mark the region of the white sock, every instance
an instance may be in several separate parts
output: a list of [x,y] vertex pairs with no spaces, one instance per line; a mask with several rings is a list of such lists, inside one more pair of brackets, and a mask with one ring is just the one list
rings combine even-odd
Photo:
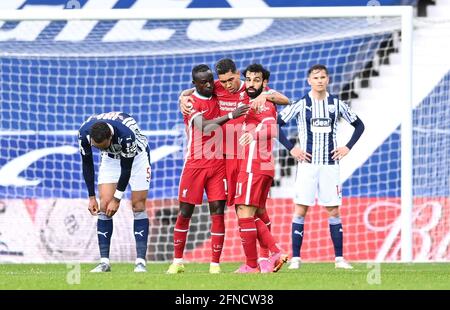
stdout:
[[110,261],[109,258],[101,258],[100,261],[100,263],[104,263],[108,265],[110,265]]
[[264,260],[268,261],[270,259],[265,257],[260,257],[259,259],[258,257],[258,262],[264,261]]
[[178,264],[183,264],[183,258],[174,258],[173,261],[173,263]]
[[140,263],[144,265],[145,266],[146,266],[146,262],[145,260],[141,258],[137,258],[135,261],[135,265],[139,264]]

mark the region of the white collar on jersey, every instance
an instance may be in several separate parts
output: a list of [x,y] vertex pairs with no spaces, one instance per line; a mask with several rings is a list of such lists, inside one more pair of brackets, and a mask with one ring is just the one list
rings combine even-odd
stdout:
[[[309,90],[308,95],[311,99],[318,100],[312,96],[312,91],[310,91]],[[330,95],[327,91],[326,93],[326,97],[327,99]]]
[[240,79],[241,84],[238,90],[238,92],[244,89],[245,87],[245,81],[241,80]]
[[108,123],[107,124],[111,131],[112,135],[114,135],[114,130],[113,126]]
[[193,94],[195,96],[199,98],[200,99],[209,100],[213,97],[211,96],[207,97],[202,95],[195,90]]

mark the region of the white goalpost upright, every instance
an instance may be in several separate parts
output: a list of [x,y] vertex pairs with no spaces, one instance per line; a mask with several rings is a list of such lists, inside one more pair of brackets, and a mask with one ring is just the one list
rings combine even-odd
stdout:
[[402,14],[402,47],[401,51],[402,57],[402,75],[404,79],[403,92],[404,90],[404,115],[402,119],[401,132],[402,137],[401,148],[402,159],[401,174],[402,182],[401,225],[402,229],[401,242],[401,258],[403,262],[411,262],[413,257],[412,241],[413,243],[412,230],[413,188],[412,190],[413,170],[413,153],[412,140],[413,142],[412,129],[413,112],[412,105],[412,72],[413,18],[412,7],[404,7]]
[[[390,53],[400,51],[401,67],[400,95],[401,118],[400,148],[392,137],[375,146],[378,151],[389,150],[388,154],[366,158],[361,165],[352,167],[353,174],[344,182],[345,204],[349,209],[343,213],[345,253],[352,260],[386,260],[389,252],[391,260],[413,261],[413,145],[412,56],[413,8],[408,6],[364,7],[240,8],[215,9],[89,10],[36,11],[30,10],[0,11],[0,88],[2,99],[0,115],[0,144],[2,148],[0,167],[0,200],[30,213],[30,198],[37,209],[32,220],[21,223],[46,231],[20,243],[26,261],[33,261],[33,254],[47,261],[70,259],[38,244],[59,228],[65,231],[64,239],[50,244],[60,250],[72,247],[91,247],[94,239],[81,237],[92,232],[94,219],[87,215],[60,206],[74,205],[81,209],[87,195],[82,178],[80,160],[76,153],[76,134],[80,125],[89,115],[114,110],[121,110],[133,115],[151,141],[153,171],[148,208],[150,219],[149,261],[169,261],[172,254],[172,233],[178,205],[177,192],[185,139],[177,99],[181,90],[191,87],[190,71],[196,64],[205,63],[211,66],[222,57],[232,57],[242,71],[250,63],[260,62],[271,71],[271,86],[295,101],[307,91],[306,70],[310,66],[321,61],[330,68],[333,94],[350,96],[359,86],[353,85],[362,79],[371,80],[364,74],[378,70],[375,61],[388,58]],[[287,189],[293,186],[294,165],[289,162],[288,154],[280,149],[277,153],[277,177],[268,207],[274,233],[286,250],[290,250],[290,232],[292,205]],[[313,209],[310,223],[306,220],[304,252],[308,260],[329,260],[332,246],[318,207]],[[194,214],[187,249],[187,259],[207,261],[209,256],[209,218],[206,203]],[[114,234],[112,256],[119,260],[132,260],[133,240],[131,236],[131,212],[123,202],[120,225]],[[242,259],[234,212],[227,210],[227,237],[223,256],[224,260],[236,261]],[[401,212],[381,211],[370,213],[371,206],[382,201],[401,205]],[[0,221],[0,225],[14,235],[18,226],[5,216]],[[97,258],[71,248],[79,260],[92,260]],[[388,233],[392,221],[400,225],[401,235]],[[387,228],[371,229],[363,225],[366,219]],[[290,137],[295,137],[295,125],[286,127]],[[73,34],[61,33],[70,22]],[[58,212],[40,212],[59,205]],[[50,215],[60,217],[61,221],[45,218]],[[384,246],[384,252],[380,257],[379,250]],[[367,143],[362,137],[359,144]],[[60,150],[64,146],[73,148]]]

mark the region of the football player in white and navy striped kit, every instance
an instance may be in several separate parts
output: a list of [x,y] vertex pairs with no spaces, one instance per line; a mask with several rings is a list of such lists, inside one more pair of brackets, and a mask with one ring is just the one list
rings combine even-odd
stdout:
[[[98,215],[97,228],[98,240],[101,260],[99,265],[90,272],[106,272],[111,271],[109,257],[111,236],[113,232],[113,224],[112,217],[117,211],[124,192],[129,183],[131,188],[131,200],[134,217],[134,233],[136,244],[137,257],[134,272],[146,272],[146,256],[149,225],[146,209],[146,200],[148,192],[151,173],[150,162],[150,152],[147,139],[141,132],[134,118],[127,114],[120,112],[111,112],[90,116],[80,127],[78,137],[80,151],[82,158],[83,174],[89,195],[89,210],[92,215]],[[100,209],[97,203],[94,184],[94,168],[92,146],[100,150],[102,154],[99,170],[98,184],[100,196]]]
[[[300,252],[303,236],[304,219],[309,207],[315,205],[316,193],[318,200],[318,204],[326,207],[329,217],[329,226],[335,252],[335,268],[351,269],[352,267],[343,257],[343,236],[339,208],[342,202],[341,188],[339,172],[339,160],[345,157],[364,131],[364,124],[347,104],[327,92],[329,77],[327,68],[322,65],[315,65],[308,70],[308,80],[311,90],[302,98],[284,109],[280,114],[278,122],[282,125],[295,118],[298,126],[298,137],[299,147],[290,146],[291,153],[299,160],[295,185],[295,195],[294,199],[295,207],[294,216],[292,224],[292,247],[293,253],[289,269],[295,269],[299,268],[301,260]],[[351,124],[355,129],[349,142],[344,146],[337,146],[336,135],[338,121],[341,117]]]

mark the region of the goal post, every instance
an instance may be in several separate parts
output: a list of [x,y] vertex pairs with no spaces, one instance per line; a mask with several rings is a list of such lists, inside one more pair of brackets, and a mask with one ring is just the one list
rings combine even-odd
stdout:
[[[149,260],[168,261],[172,254],[170,239],[178,206],[177,193],[185,142],[182,122],[177,103],[179,91],[191,87],[190,71],[195,64],[205,63],[211,66],[222,57],[233,57],[241,70],[253,62],[260,62],[271,70],[270,86],[295,100],[306,91],[306,68],[317,62],[323,62],[331,68],[332,91],[351,100],[359,82],[370,79],[384,58],[397,49],[401,60],[401,81],[398,94],[401,117],[400,148],[393,151],[392,160],[401,164],[392,171],[382,171],[385,166],[391,169],[382,159],[371,164],[367,157],[348,171],[358,171],[358,176],[347,178],[346,203],[352,208],[346,214],[363,226],[368,207],[385,197],[401,204],[400,221],[401,237],[400,245],[395,241],[398,235],[392,235],[392,247],[385,246],[386,255],[377,255],[389,236],[378,231],[358,231],[344,215],[346,252],[355,260],[387,260],[387,252],[395,252],[397,247],[401,247],[401,257],[393,253],[391,260],[413,261],[412,212],[413,207],[412,54],[413,8],[408,6],[369,7],[225,8],[218,9],[86,10],[39,11],[28,10],[0,11],[0,48],[2,105],[0,127],[0,142],[3,149],[0,164],[0,200],[23,210],[33,219],[23,225],[43,225],[45,232],[32,240],[37,244],[44,240],[53,240],[49,245],[20,244],[26,253],[38,253],[43,260],[67,260],[48,247],[82,247],[86,242],[92,247],[93,237],[82,239],[83,229],[93,230],[93,219],[78,212],[71,214],[67,206],[71,203],[81,209],[86,195],[74,138],[81,122],[91,114],[120,109],[133,115],[149,139],[152,149],[153,173],[149,199],[150,229]],[[268,208],[272,218],[274,234],[280,239],[283,247],[290,251],[290,223],[293,206],[287,189],[292,187],[294,166],[286,153],[278,150],[277,175]],[[192,221],[187,250],[187,259],[208,261],[209,216],[207,206],[198,207]],[[314,222],[326,220],[315,206],[307,232],[309,240],[304,245],[309,260],[328,260],[332,258],[329,237],[324,225]],[[133,240],[130,236],[132,215],[124,204],[119,214],[119,227],[114,236],[117,259],[130,261],[129,249],[133,249]],[[241,255],[234,214],[227,209],[227,235],[223,259],[233,261],[241,260]],[[382,178],[386,176],[400,176],[399,197],[390,197]],[[63,227],[71,239],[65,246],[54,242],[50,225]],[[396,216],[385,211],[375,214],[374,221],[397,220]],[[77,23],[71,29],[80,33],[61,35],[69,23]],[[395,147],[395,142],[381,142],[372,149]],[[77,257],[81,260],[91,260],[95,258],[83,252]],[[295,136],[295,125],[286,127],[290,137]],[[45,218],[57,214],[62,220]],[[15,230],[10,223],[8,229]]]

